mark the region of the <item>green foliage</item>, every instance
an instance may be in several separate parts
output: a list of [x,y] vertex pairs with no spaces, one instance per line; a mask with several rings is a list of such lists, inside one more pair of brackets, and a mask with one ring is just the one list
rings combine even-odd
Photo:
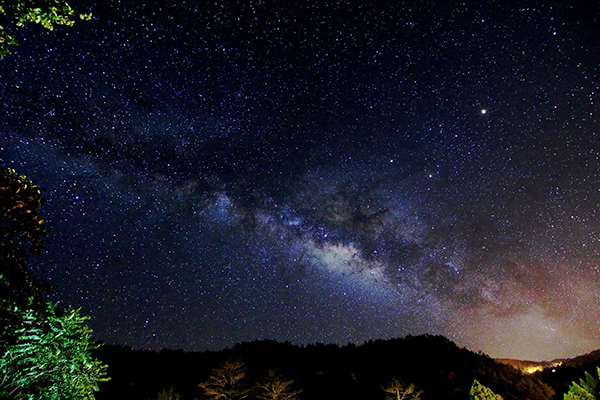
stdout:
[[51,286],[32,276],[28,268],[29,255],[39,255],[43,247],[43,238],[48,232],[44,221],[39,214],[39,209],[44,203],[41,189],[24,176],[11,169],[0,168],[0,398],[17,400],[48,399],[94,399],[93,391],[98,390],[97,382],[107,380],[105,372],[106,367],[91,357],[91,351],[98,346],[91,340],[91,331],[85,324],[86,317],[80,315],[78,310],[61,311],[53,303],[42,301],[42,294]]
[[480,383],[475,379],[470,390],[470,400],[503,400],[501,396],[496,394],[490,389]]
[[391,383],[386,387],[382,389],[387,393],[386,400],[419,400],[421,395],[423,391],[416,391],[415,385],[411,383],[407,385],[395,379],[393,379]]
[[[85,20],[91,19],[91,14],[77,14],[69,4],[56,0],[0,0],[0,13],[11,19],[16,26],[22,27],[29,23],[33,23],[38,24],[47,29],[52,30],[58,25],[73,26],[77,18]],[[17,45],[17,41],[13,35],[7,32],[3,26],[0,26],[0,59],[11,53],[10,47]]]
[[[580,380],[579,384],[574,382],[570,385],[569,390],[564,396],[564,400],[594,400],[600,398],[600,394],[599,392],[600,388],[598,384],[600,381],[587,372],[585,372],[585,377]],[[597,368],[597,373],[600,378],[600,368]]]
[[98,390],[97,382],[108,380],[105,372],[106,366],[91,357],[91,350],[97,347],[91,338],[91,331],[84,323],[87,317],[79,315],[79,310],[60,311],[52,303],[46,302],[44,309],[23,308],[16,305],[4,305],[6,310],[14,316],[13,320],[20,320],[19,324],[5,326],[2,332],[2,339],[0,365],[0,396],[17,400],[34,399],[94,399],[93,392]]
[[[17,44],[15,37],[7,32],[6,31],[3,26],[0,25],[0,60],[11,53],[9,49],[13,46],[16,46]],[[0,6],[0,14],[4,14],[4,9]]]
[[269,370],[265,381],[257,386],[259,393],[257,394],[257,398],[267,400],[296,400],[302,391],[300,390],[294,391],[291,387],[295,381],[291,380],[288,380],[279,375],[278,376],[274,370]]
[[42,293],[48,289],[49,285],[33,277],[28,268],[28,259],[30,255],[39,255],[43,247],[43,238],[48,232],[45,222],[39,215],[39,208],[46,202],[42,197],[42,189],[32,183],[27,177],[17,174],[13,169],[0,168],[0,300],[9,300],[13,301],[22,300],[32,297],[40,300]]
[[204,390],[207,397],[211,399],[222,400],[235,400],[242,399],[248,396],[251,390],[246,383],[246,369],[242,360],[227,360],[221,367],[213,369],[208,380],[198,385]]

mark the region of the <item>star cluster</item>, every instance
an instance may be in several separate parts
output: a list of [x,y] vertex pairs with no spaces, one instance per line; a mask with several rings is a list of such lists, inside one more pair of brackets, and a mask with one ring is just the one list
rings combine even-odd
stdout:
[[52,298],[84,309],[98,340],[146,348],[220,349],[242,341],[266,338],[299,343],[323,342],[344,343],[424,333],[443,334],[461,345],[497,356],[539,360],[571,356],[600,347],[599,172],[600,8],[590,2],[527,1],[487,2],[306,1],[215,1],[202,5],[185,1],[122,2],[116,0],[74,5],[92,11],[93,19],[51,33],[32,28],[23,29],[19,49],[0,63],[0,157],[4,166],[14,168],[48,189],[45,212],[51,230],[46,253],[33,263],[37,273],[60,286]]

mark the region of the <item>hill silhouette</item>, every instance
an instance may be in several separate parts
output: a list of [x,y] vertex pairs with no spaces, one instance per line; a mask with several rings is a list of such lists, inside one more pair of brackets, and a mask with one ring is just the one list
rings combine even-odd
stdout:
[[557,360],[561,362],[561,366],[555,366],[550,368],[546,368],[533,374],[533,377],[551,387],[556,392],[555,400],[563,400],[562,394],[567,392],[570,384],[574,381],[578,382],[584,376],[584,372],[588,372],[597,377],[597,368],[600,367],[600,350],[596,350],[591,352],[574,358]]
[[369,341],[361,345],[314,344],[301,346],[267,340],[248,342],[217,352],[209,351],[196,353],[179,350],[163,350],[159,352],[136,350],[127,347],[104,345],[94,355],[109,365],[108,373],[112,381],[102,383],[96,397],[100,400],[141,400],[154,399],[162,389],[173,387],[186,399],[201,399],[203,394],[198,384],[206,380],[212,370],[231,358],[242,359],[247,368],[248,378],[252,381],[262,381],[270,368],[294,382],[294,387],[303,390],[300,398],[315,400],[346,399],[382,399],[386,396],[382,388],[394,379],[415,384],[418,390],[423,390],[422,399],[467,399],[470,387],[475,379],[502,396],[505,400],[520,399],[552,399],[556,392],[538,376],[525,374],[509,365],[500,363],[484,354],[461,348],[443,336],[421,335],[397,339]]

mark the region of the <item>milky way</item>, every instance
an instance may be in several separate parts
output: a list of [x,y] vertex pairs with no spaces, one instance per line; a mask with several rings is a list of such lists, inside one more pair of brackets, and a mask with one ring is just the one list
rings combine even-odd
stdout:
[[44,213],[52,232],[46,243],[47,252],[32,264],[38,274],[58,285],[52,299],[84,309],[98,340],[144,348],[221,349],[242,341],[266,338],[297,343],[345,343],[425,333],[445,335],[463,346],[495,356],[540,360],[577,355],[600,347],[600,265],[599,178],[600,7],[583,2],[533,1],[473,2],[243,1],[218,1],[205,6],[183,1],[159,1],[136,5],[115,1],[72,5],[95,16],[72,27],[48,32],[35,28],[20,29],[20,47],[0,63],[2,165],[16,169],[47,189]]

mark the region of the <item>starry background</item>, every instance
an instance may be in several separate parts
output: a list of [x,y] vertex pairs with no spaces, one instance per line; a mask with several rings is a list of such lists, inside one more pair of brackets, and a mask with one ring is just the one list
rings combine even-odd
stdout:
[[112,0],[72,4],[82,12],[92,11],[94,19],[48,33],[33,26],[19,31],[21,45],[0,64],[0,157],[4,166],[17,169],[48,190],[43,212],[51,230],[46,253],[32,263],[36,273],[60,286],[51,299],[82,308],[98,340],[149,349],[180,348],[191,351],[225,348],[242,341],[269,339],[299,343],[345,343],[425,333],[443,334],[460,345],[495,356],[538,360],[572,356],[600,348],[600,252],[599,187],[600,6],[594,1],[302,1],[157,1],[133,2]]

